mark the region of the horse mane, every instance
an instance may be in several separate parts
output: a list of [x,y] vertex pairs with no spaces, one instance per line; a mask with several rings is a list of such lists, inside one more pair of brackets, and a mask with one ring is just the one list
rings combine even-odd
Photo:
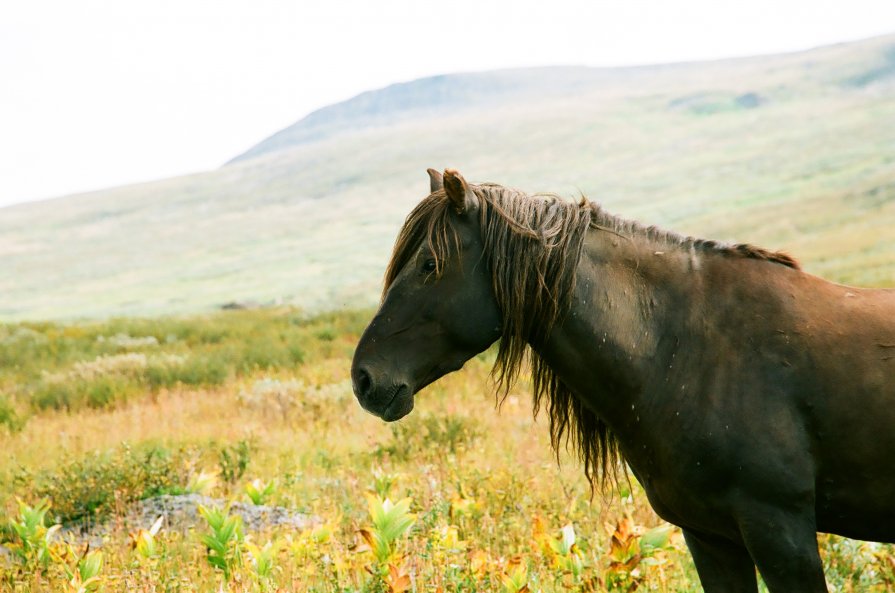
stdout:
[[587,203],[594,213],[594,227],[604,229],[625,236],[642,236],[661,245],[673,247],[691,248],[700,253],[715,253],[723,256],[762,260],[799,270],[800,266],[797,260],[787,253],[778,251],[772,251],[746,243],[730,244],[687,236],[653,226],[646,227],[635,221],[626,220],[608,213],[598,205],[588,201],[582,196],[582,204]]
[[[502,316],[501,333],[496,360],[491,372],[496,382],[498,402],[504,401],[527,359],[531,374],[534,416],[544,409],[549,418],[551,444],[558,457],[562,446],[574,449],[583,463],[585,475],[592,486],[617,483],[621,457],[617,440],[603,420],[586,408],[538,354],[537,349],[548,337],[551,330],[569,308],[585,237],[589,229],[598,229],[629,237],[645,237],[660,244],[736,257],[764,260],[797,269],[799,264],[790,256],[745,244],[729,245],[680,235],[613,216],[583,197],[576,203],[550,194],[531,195],[495,184],[469,185],[478,200],[478,213],[484,249],[483,257],[491,271],[493,291]],[[441,274],[446,256],[460,251],[459,237],[451,219],[452,208],[444,190],[438,190],[420,202],[408,216],[399,234],[385,277],[383,297],[400,272],[425,240],[436,262],[436,276]]]

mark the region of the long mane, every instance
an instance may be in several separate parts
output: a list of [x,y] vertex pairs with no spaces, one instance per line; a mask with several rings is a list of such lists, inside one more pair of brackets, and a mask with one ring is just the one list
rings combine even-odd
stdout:
[[[583,463],[585,475],[591,484],[604,486],[609,482],[617,482],[621,459],[618,443],[608,426],[584,405],[536,352],[569,308],[585,237],[590,228],[632,237],[644,237],[656,242],[736,257],[760,259],[795,268],[799,265],[788,255],[743,244],[729,245],[686,237],[612,216],[584,197],[577,203],[551,195],[530,195],[495,184],[469,185],[478,200],[478,213],[484,248],[483,257],[491,273],[493,290],[502,318],[502,332],[492,373],[497,386],[497,397],[502,401],[518,378],[523,365],[527,360],[531,375],[534,415],[544,408],[549,418],[551,442],[557,456],[564,445],[574,449]],[[408,216],[399,234],[386,274],[384,295],[402,269],[425,240],[436,261],[436,274],[441,274],[446,256],[460,251],[459,238],[453,223],[449,201],[443,190],[438,190],[422,201]]]

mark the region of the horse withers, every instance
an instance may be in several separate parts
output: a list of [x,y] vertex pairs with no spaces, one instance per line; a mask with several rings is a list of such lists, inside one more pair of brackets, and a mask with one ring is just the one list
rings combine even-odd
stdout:
[[549,196],[532,196],[494,184],[469,185],[458,172],[430,170],[430,193],[409,215],[399,235],[386,274],[382,305],[358,344],[351,369],[355,393],[362,407],[386,420],[395,421],[412,411],[416,392],[500,340],[494,372],[498,389],[506,393],[527,357],[532,377],[534,407],[548,411],[553,447],[569,440],[577,449],[591,483],[610,480],[625,462],[662,518],[681,527],[705,591],[757,591],[756,565],[771,593],[827,591],[815,533],[822,531],[860,539],[895,543],[895,290],[853,288],[828,282],[804,272],[790,256],[747,245],[728,245],[690,238],[616,218],[589,201],[572,202]]

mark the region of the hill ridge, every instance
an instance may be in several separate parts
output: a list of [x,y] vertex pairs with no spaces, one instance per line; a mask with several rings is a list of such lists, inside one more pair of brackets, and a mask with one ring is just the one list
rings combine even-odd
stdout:
[[[390,84],[383,87],[362,92],[345,100],[318,108],[294,123],[274,133],[228,161],[225,166],[272,152],[311,142],[342,131],[392,123],[398,119],[422,112],[437,112],[450,107],[467,108],[531,92],[536,89],[549,95],[575,91],[575,87],[599,82],[610,83],[617,79],[704,67],[708,65],[734,66],[757,61],[786,60],[823,51],[851,51],[854,47],[889,43],[895,48],[895,33],[857,41],[845,42],[786,52],[754,56],[741,56],[707,60],[699,60],[611,67],[592,67],[581,65],[562,65],[500,69],[477,72],[460,72],[428,76]],[[528,75],[548,72],[556,76],[554,87],[540,85]],[[895,72],[895,57],[877,71],[871,69],[870,76]],[[475,86],[475,82],[496,80],[501,84]]]
[[436,108],[398,111],[399,116],[382,117],[381,105],[371,107],[367,126],[335,119],[314,138],[258,154],[210,171],[0,209],[0,320],[93,318],[121,315],[152,315],[206,311],[229,302],[285,302],[313,310],[374,305],[378,300],[382,276],[398,227],[414,204],[428,192],[427,167],[456,167],[471,181],[494,181],[531,192],[546,191],[575,197],[580,191],[619,215],[694,236],[734,243],[749,243],[794,254],[808,271],[847,284],[895,286],[895,126],[882,125],[895,119],[895,34],[867,41],[783,55],[581,74],[584,70],[524,69],[502,74],[474,73],[472,86],[460,84],[465,78],[441,78],[459,87]]

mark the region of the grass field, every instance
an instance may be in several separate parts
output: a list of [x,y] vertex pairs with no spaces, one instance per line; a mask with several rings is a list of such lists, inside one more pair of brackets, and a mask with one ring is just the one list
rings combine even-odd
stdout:
[[[193,317],[115,320],[80,324],[31,323],[0,326],[0,500],[4,501],[2,541],[16,555],[0,560],[0,590],[7,591],[451,591],[695,591],[698,581],[678,531],[663,523],[651,512],[637,483],[623,484],[618,491],[592,497],[576,461],[562,454],[559,466],[550,451],[546,425],[531,418],[530,400],[522,383],[496,411],[488,373],[493,353],[486,352],[423,392],[412,416],[389,426],[359,409],[347,381],[351,353],[370,312],[307,316],[290,308]],[[304,530],[281,528],[227,536],[204,522],[185,535],[163,527],[157,534],[132,532],[120,520],[133,500],[160,494],[200,491],[225,500],[249,501],[248,489],[258,500],[314,515],[320,522]],[[895,548],[822,535],[823,557],[833,591],[888,591],[895,585]],[[35,526],[24,539],[11,525],[25,525],[16,497],[34,509],[43,498],[52,502],[45,522],[112,522],[101,548],[90,550],[55,539],[44,548],[44,531]],[[53,390],[62,378],[71,388]]]

